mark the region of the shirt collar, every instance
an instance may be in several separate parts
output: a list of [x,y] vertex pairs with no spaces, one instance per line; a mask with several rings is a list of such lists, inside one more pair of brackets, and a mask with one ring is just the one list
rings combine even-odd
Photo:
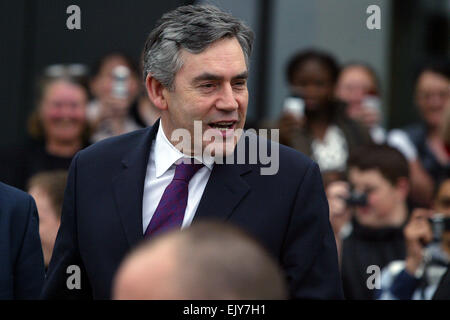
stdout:
[[162,176],[165,172],[171,168],[174,163],[183,158],[194,158],[202,163],[210,170],[212,170],[213,165],[212,161],[204,161],[199,157],[196,156],[194,157],[186,155],[179,151],[167,138],[163,130],[162,122],[161,120],[156,137],[155,142],[155,161],[156,177],[158,178]]

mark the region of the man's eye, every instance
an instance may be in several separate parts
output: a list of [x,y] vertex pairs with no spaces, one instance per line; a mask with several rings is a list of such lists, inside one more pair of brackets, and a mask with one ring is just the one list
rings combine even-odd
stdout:
[[203,83],[205,84],[201,84],[200,87],[200,88],[209,89],[214,88],[215,86],[215,84],[213,83]]
[[369,187],[365,189],[365,193],[369,195],[370,194],[376,190],[376,188],[374,187]]
[[233,87],[238,88],[244,88],[246,85],[246,81],[237,81],[239,82],[235,82],[233,85]]

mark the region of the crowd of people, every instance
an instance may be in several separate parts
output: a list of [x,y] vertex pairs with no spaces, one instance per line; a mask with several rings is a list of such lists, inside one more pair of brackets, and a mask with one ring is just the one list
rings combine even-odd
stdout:
[[[73,157],[77,152],[90,145],[106,138],[130,132],[153,124],[158,118],[158,111],[146,97],[140,78],[138,68],[135,62],[124,53],[110,53],[100,58],[91,68],[91,74],[87,73],[87,68],[73,68],[73,65],[51,65],[45,69],[36,84],[36,92],[35,107],[29,117],[27,124],[28,138],[23,144],[5,148],[2,152],[2,168],[0,172],[0,181],[25,191],[27,183],[31,177],[40,172],[58,170],[68,170]],[[125,77],[120,78],[116,71],[124,71]]]
[[[448,128],[450,124],[450,61],[446,59],[428,61],[419,67],[415,81],[414,101],[421,115],[421,122],[390,130],[383,127],[383,112],[379,80],[373,69],[365,63],[352,63],[339,67],[330,53],[312,50],[306,50],[295,55],[287,65],[286,74],[292,97],[300,98],[304,108],[300,111],[288,107],[283,111],[278,121],[281,142],[311,156],[320,166],[330,208],[330,220],[335,235],[345,298],[350,299],[431,299],[450,259],[448,244],[450,214],[445,204],[445,190],[450,174],[450,146],[448,142]],[[376,266],[383,270],[380,291],[373,290],[367,286],[369,266]],[[442,215],[442,236],[438,239],[432,238],[433,217]],[[404,285],[396,283],[396,277],[402,269],[411,280]],[[420,231],[412,231],[418,217],[422,217]],[[435,264],[440,266],[440,271],[430,276]],[[424,263],[427,270],[417,273],[417,268]],[[397,285],[407,290],[397,294]],[[423,255],[429,251],[438,254]]]
[[[446,59],[429,61],[419,68],[415,79],[414,102],[420,113],[420,122],[389,130],[384,126],[387,108],[381,92],[383,86],[373,68],[362,60],[340,66],[331,53],[311,48],[295,53],[286,64],[286,76],[291,98],[300,104],[300,108],[282,108],[280,115],[269,127],[279,129],[280,143],[304,153],[318,164],[329,208],[329,220],[336,245],[340,276],[345,299],[431,299],[440,293],[444,299],[450,297],[436,291],[450,264],[450,61]],[[142,69],[146,67],[121,52],[112,52],[102,57],[90,68],[75,68],[71,65],[55,65],[46,67],[36,84],[35,107],[27,122],[28,138],[23,144],[5,149],[1,152],[0,181],[29,193],[34,199],[39,217],[39,230],[45,270],[49,267],[60,224],[69,167],[78,152],[107,138],[118,136],[157,124],[163,109],[155,106],[147,94],[151,86],[141,82]],[[289,295],[277,264],[265,251],[239,231],[215,225],[192,226],[192,234],[171,234],[148,247],[142,247],[122,265],[113,289],[115,298],[175,298],[284,299]],[[180,287],[170,287],[168,279],[176,276],[193,288],[194,278],[205,285],[187,293]],[[371,265],[380,268],[380,285],[374,289],[366,285]],[[225,273],[230,272],[229,283],[223,283],[219,278],[207,283],[203,272]],[[252,257],[255,263],[264,266],[252,275],[252,265],[244,263],[245,257]],[[136,276],[146,268],[161,270],[161,274]],[[234,250],[231,261],[215,250]],[[150,293],[141,288],[146,281],[159,290]],[[194,255],[200,259],[190,268],[186,266]],[[183,250],[169,247],[176,242],[182,243]],[[214,242],[227,242],[228,247],[214,246]],[[208,258],[217,261],[217,265],[207,265]],[[240,277],[238,269],[251,276]],[[181,251],[190,252],[191,256],[181,255]]]

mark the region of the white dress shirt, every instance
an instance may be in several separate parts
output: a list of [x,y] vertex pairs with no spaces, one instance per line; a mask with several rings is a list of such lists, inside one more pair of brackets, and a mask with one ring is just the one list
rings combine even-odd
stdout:
[[[145,177],[143,199],[143,234],[149,224],[166,188],[173,179],[175,172],[175,164],[179,162],[182,158],[190,158],[182,153],[172,145],[165,135],[163,129],[161,121],[159,127],[155,140],[152,144]],[[206,164],[191,178],[188,187],[188,198],[187,205],[182,225],[182,228],[189,226],[192,221],[209,178],[213,167],[213,163],[206,161],[202,161],[197,157],[194,158]]]

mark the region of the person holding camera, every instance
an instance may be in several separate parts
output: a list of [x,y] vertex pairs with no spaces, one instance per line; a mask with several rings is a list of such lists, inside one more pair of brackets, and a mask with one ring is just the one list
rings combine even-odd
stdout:
[[[391,262],[382,272],[381,279],[381,288],[377,293],[378,299],[383,300],[429,300],[433,298],[442,277],[448,269],[450,258],[450,178],[446,178],[440,185],[434,200],[432,210],[418,208],[414,210],[410,219],[404,230],[405,241],[407,253],[405,260]],[[445,298],[450,300],[450,296]]]
[[386,145],[374,145],[357,147],[351,154],[347,163],[348,171],[348,181],[333,182],[327,187],[326,191],[330,209],[330,221],[334,232],[339,254],[343,287],[345,298],[352,300],[369,300],[374,299],[374,290],[368,284],[371,273],[367,271],[376,266],[380,270],[394,260],[403,260],[405,256],[405,244],[403,234],[403,228],[407,221],[409,213],[407,202],[409,191],[409,173],[407,161],[401,153],[395,149]]
[[88,118],[93,130],[90,142],[95,143],[103,139],[140,129],[141,127],[133,118],[130,114],[130,110],[137,100],[140,93],[138,68],[134,60],[124,53],[118,52],[112,52],[101,57],[93,66],[91,72],[91,77],[89,85],[93,98],[88,106],[87,113]]
[[337,80],[335,91],[335,97],[347,104],[345,109],[347,116],[369,130],[370,136],[375,143],[381,144],[385,142],[386,136],[386,131],[381,125],[383,120],[381,95],[380,92],[380,84],[375,70],[369,65],[363,62],[349,63],[342,67]]

